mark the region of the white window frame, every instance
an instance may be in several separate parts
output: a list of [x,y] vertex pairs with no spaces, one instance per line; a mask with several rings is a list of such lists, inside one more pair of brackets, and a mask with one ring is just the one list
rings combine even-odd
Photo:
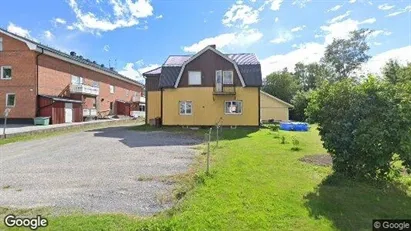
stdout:
[[[178,107],[179,113],[180,115],[187,116],[191,116],[193,113],[193,105],[192,101],[179,101]],[[187,104],[190,103],[191,105],[191,112],[189,113],[185,112],[187,111]],[[181,113],[180,107],[181,109],[181,104],[184,104],[184,113]]]
[[[76,85],[80,85],[84,83],[83,77],[78,76],[74,75],[72,75],[71,78],[71,83]],[[77,78],[75,79],[79,81],[74,82],[73,79],[73,78]]]
[[[16,105],[16,94],[14,93],[7,93],[6,96],[6,107],[15,107]],[[10,95],[14,95],[14,100],[13,105],[8,105],[8,101],[10,101],[8,99]]]
[[4,38],[0,37],[0,51],[3,51],[3,39]]
[[[202,83],[202,75],[201,71],[188,71],[188,85],[201,85]],[[199,73],[200,79],[199,78],[200,82],[198,83],[191,83],[190,80],[190,73]]]
[[5,78],[3,77],[3,73],[5,68],[7,69],[11,69],[12,73],[13,73],[13,71],[11,66],[1,66],[1,70],[0,73],[1,71],[0,75],[1,73],[0,79],[3,80],[11,80],[12,78],[12,76],[13,74],[9,77],[11,78]]
[[[233,100],[229,101],[225,101],[224,106],[224,113],[227,115],[242,115],[243,113],[243,109],[244,109],[243,105],[243,101],[241,100]],[[230,103],[230,107],[231,106],[233,102],[241,103],[241,112],[239,113],[227,112],[227,106],[226,108],[227,103]]]
[[115,86],[113,85],[109,85],[111,95],[112,94],[116,93],[115,92]]
[[[233,85],[234,83],[234,74],[233,70],[224,70],[222,74],[222,79],[223,85]],[[225,82],[225,74],[227,73],[231,73],[231,82],[229,83]]]

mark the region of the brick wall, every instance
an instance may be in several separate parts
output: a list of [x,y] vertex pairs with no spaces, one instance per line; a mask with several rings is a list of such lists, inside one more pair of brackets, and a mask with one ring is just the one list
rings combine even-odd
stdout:
[[[70,97],[69,87],[71,82],[72,75],[82,77],[84,84],[91,86],[94,81],[99,83],[100,94],[97,98],[97,104],[99,111],[108,111],[110,108],[110,102],[114,102],[117,100],[130,101],[135,93],[139,94],[143,91],[141,87],[114,78],[76,65],[65,62],[49,56],[44,56],[39,57],[39,94],[51,95],[67,97]],[[84,104],[85,108],[89,108],[92,104],[90,100],[86,100]],[[110,85],[115,86],[115,93],[110,93]]]
[[12,80],[4,80],[0,79],[0,117],[2,117],[6,104],[6,93],[16,93],[16,106],[11,111],[8,118],[32,118],[35,116],[36,100],[36,75],[35,52],[29,50],[26,44],[20,41],[14,39],[3,34],[0,34],[0,36],[3,40],[3,51],[0,51],[0,66],[12,66]]

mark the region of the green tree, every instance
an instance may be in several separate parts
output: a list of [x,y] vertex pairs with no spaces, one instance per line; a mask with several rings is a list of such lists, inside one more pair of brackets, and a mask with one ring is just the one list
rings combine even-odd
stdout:
[[291,101],[291,105],[292,103],[294,107],[290,112],[290,117],[292,120],[301,121],[306,121],[305,110],[307,108],[310,98],[310,97],[313,92],[314,91],[298,91],[294,96],[292,100]]
[[389,84],[371,77],[361,84],[356,84],[353,80],[349,79],[332,84],[327,84],[323,86],[312,95],[307,110],[307,114],[310,120],[318,122],[318,127],[324,146],[332,156],[333,162],[333,168],[335,172],[353,178],[388,179],[390,173],[395,170],[391,164],[394,154],[398,154],[405,167],[410,171],[411,163],[411,90],[410,83],[395,85]]
[[333,68],[337,75],[334,81],[338,81],[347,78],[364,63],[368,61],[371,56],[367,55],[367,51],[370,49],[366,41],[367,37],[372,31],[368,29],[361,29],[351,32],[350,33],[350,37],[347,39],[334,39],[332,43],[327,46],[325,52],[323,59],[322,58],[323,63],[330,65]]
[[290,102],[293,97],[295,94],[300,88],[300,87],[297,82],[293,75],[286,69],[282,70],[284,71],[278,72],[274,72],[267,76],[262,88],[265,92],[266,92],[287,102]]
[[306,65],[300,62],[295,65],[294,77],[295,76],[296,77],[299,83],[304,91],[308,91],[316,88],[321,85],[322,82],[329,79],[333,79],[334,74],[331,69],[326,66],[325,64],[313,63]]
[[409,63],[405,66],[401,66],[396,60],[389,60],[385,65],[383,68],[383,75],[385,80],[390,83],[393,84],[403,83],[411,81],[411,63]]
[[390,83],[394,84],[398,83],[398,82],[400,78],[401,67],[398,61],[390,59],[385,65],[383,68],[383,70],[384,78]]

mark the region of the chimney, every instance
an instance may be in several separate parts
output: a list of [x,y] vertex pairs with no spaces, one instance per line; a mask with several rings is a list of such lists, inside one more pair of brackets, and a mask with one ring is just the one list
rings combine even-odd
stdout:
[[76,56],[76,52],[72,51],[70,53],[71,56]]
[[214,44],[210,45],[209,46],[211,47],[215,49],[216,49],[216,45]]

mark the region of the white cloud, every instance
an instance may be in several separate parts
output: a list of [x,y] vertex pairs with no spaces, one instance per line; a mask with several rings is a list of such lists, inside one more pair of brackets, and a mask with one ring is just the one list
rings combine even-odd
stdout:
[[69,30],[74,30],[76,28],[74,26],[70,25],[68,25],[67,28]]
[[279,20],[279,18],[277,16],[275,19],[275,22],[278,22]]
[[77,22],[72,24],[71,26],[80,30],[95,33],[110,31],[120,28],[127,27],[131,27],[139,24],[139,19],[148,17],[153,15],[153,8],[149,1],[150,0],[138,0],[133,3],[132,0],[127,0],[123,1],[119,0],[110,0],[109,2],[112,7],[115,17],[112,18],[108,17],[98,17],[95,13],[89,12],[84,12],[79,6],[75,0],[69,0],[69,4],[76,16]]
[[347,12],[341,15],[335,17],[328,22],[330,23],[334,23],[342,20],[350,15],[351,11],[347,11]]
[[349,4],[350,2],[351,4],[356,2],[356,0],[349,0]]
[[281,5],[283,1],[284,0],[271,0],[271,5],[270,9],[274,11],[278,11],[279,10]]
[[44,32],[44,36],[46,39],[51,40],[55,37],[54,36],[51,31],[47,30],[45,31]]
[[240,27],[246,27],[251,24],[257,23],[259,20],[259,11],[254,9],[251,7],[242,3],[243,2],[238,2],[231,6],[231,7],[224,15],[222,21],[223,25],[230,27],[236,25]]
[[392,32],[388,31],[380,30],[376,30],[370,33],[370,37],[376,37],[380,35],[384,35],[388,36],[392,34]]
[[325,42],[326,44],[330,44],[333,40],[334,38],[339,39],[343,39],[348,38],[350,32],[359,29],[359,26],[363,24],[371,24],[375,22],[377,20],[374,18],[370,18],[365,20],[360,22],[360,21],[349,19],[344,20],[344,21],[334,23],[327,25],[322,26],[320,27],[323,32],[325,32]]
[[380,5],[379,4],[378,9],[386,11],[387,10],[389,10],[395,7],[395,5],[390,5],[386,3]]
[[291,29],[291,32],[296,32],[301,31],[307,26],[303,25],[301,26],[295,27]]
[[293,36],[292,32],[288,31],[282,31],[284,30],[280,31],[279,30],[277,37],[271,40],[270,42],[276,44],[278,44],[285,43],[294,39],[294,34]]
[[154,18],[158,19],[162,19],[163,17],[163,15],[159,15]]
[[398,61],[399,63],[404,65],[408,63],[406,62],[411,62],[411,46],[407,46],[403,47],[389,50],[376,55],[370,59],[364,67],[363,70],[368,73],[379,74],[381,74],[381,69],[389,59],[394,59]]
[[287,67],[289,71],[294,71],[294,65],[299,62],[303,62],[303,63],[307,64],[315,62],[319,62],[322,57],[326,47],[322,44],[316,43],[308,43],[304,44],[293,46],[299,48],[297,49],[285,54],[274,55],[261,60],[261,64],[263,79],[269,74],[275,71],[280,71]]
[[387,15],[385,16],[387,17],[391,17],[399,15],[406,12],[411,12],[411,5],[407,5],[409,6],[404,7],[406,8],[400,9],[394,12]]
[[31,39],[35,41],[38,41],[32,37],[31,38],[30,31],[27,29],[25,29],[14,24],[10,22],[7,28],[7,31],[21,36],[24,37]]
[[359,23],[361,24],[372,24],[376,22],[376,19],[374,18],[370,18],[365,20],[361,22]]
[[103,49],[106,53],[107,52],[110,50],[110,46],[108,45],[104,45]]
[[138,63],[136,64],[138,65],[136,68],[134,63],[127,63],[123,68],[123,69],[119,71],[120,74],[125,76],[129,78],[137,80],[141,82],[144,82],[144,79],[142,75],[143,73],[156,68],[160,66],[159,64],[151,64],[147,66],[143,67]]
[[307,4],[308,3],[312,1],[313,0],[294,0],[292,4],[292,5],[296,5],[301,8],[304,8]]
[[206,38],[200,41],[189,46],[184,46],[183,49],[186,52],[194,53],[199,51],[209,45],[215,44],[218,49],[231,48],[242,47],[246,47],[255,43],[260,40],[264,36],[261,32],[255,29],[250,29],[248,30],[244,30],[237,33],[230,33],[222,34],[212,37]]
[[373,45],[378,46],[382,45],[382,43],[378,42],[373,42]]
[[342,6],[343,5],[337,5],[333,7],[326,11],[328,12],[332,11],[336,11],[340,9]]
[[56,18],[53,20],[54,24],[58,25],[56,24],[64,24],[62,25],[66,24],[66,20],[65,20],[61,18]]

